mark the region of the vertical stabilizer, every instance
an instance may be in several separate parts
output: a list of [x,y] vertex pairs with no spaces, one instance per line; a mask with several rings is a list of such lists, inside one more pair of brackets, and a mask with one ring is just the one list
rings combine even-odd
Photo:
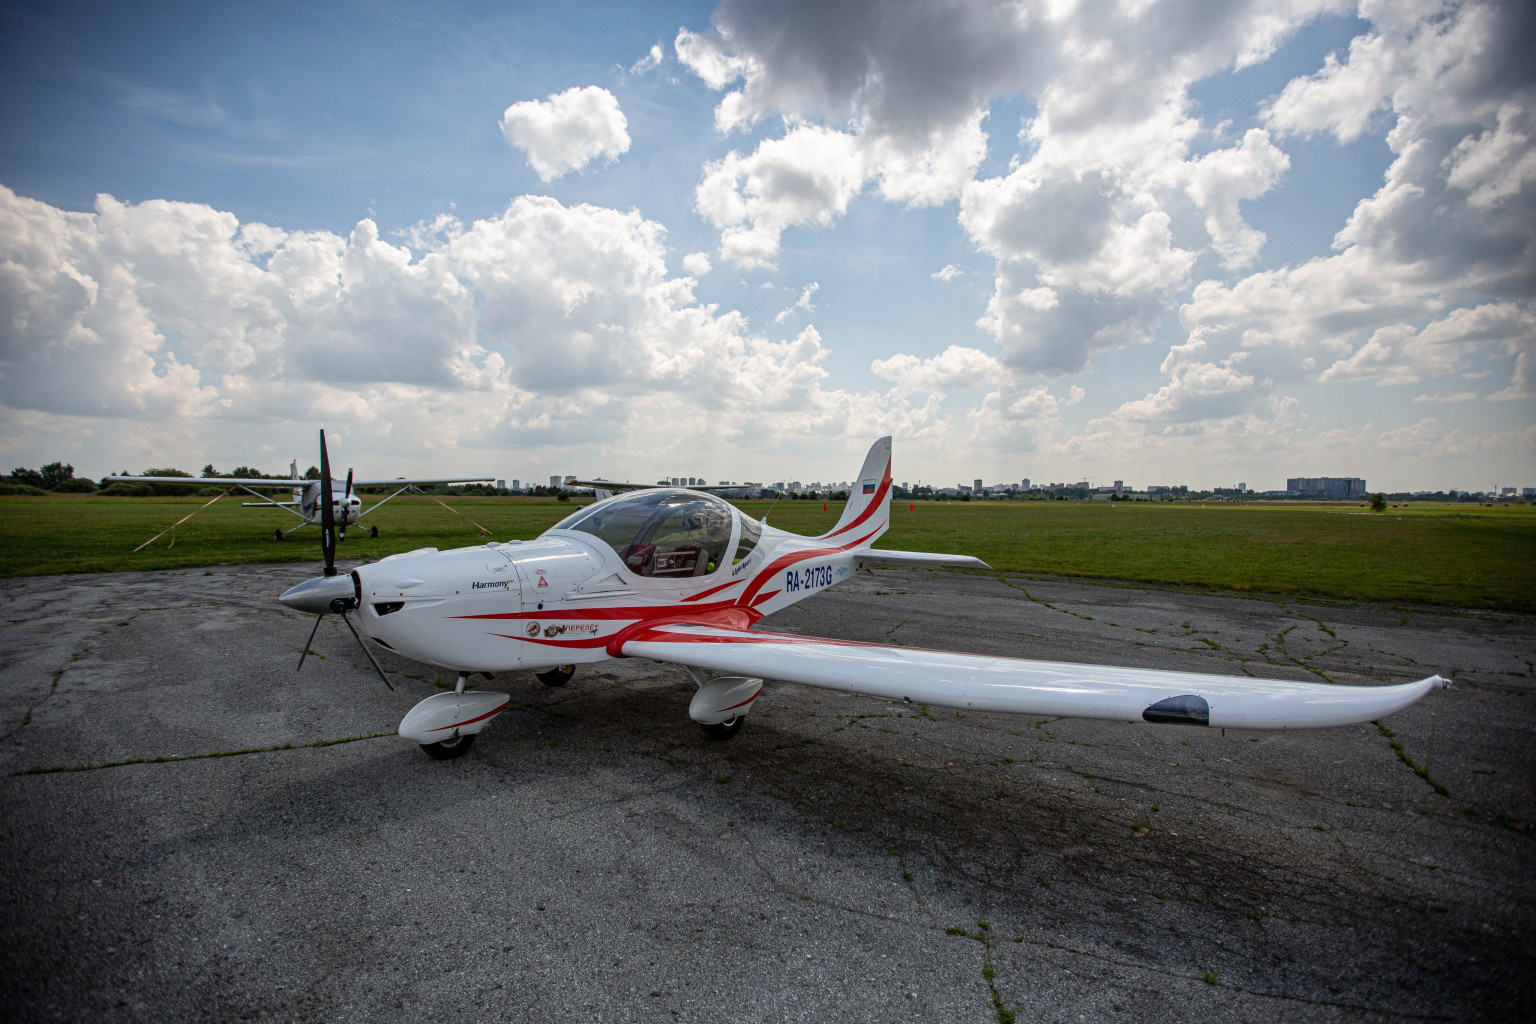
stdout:
[[847,544],[858,542],[860,546],[868,546],[889,528],[889,501],[892,483],[891,472],[892,438],[887,436],[876,441],[870,450],[857,477],[853,480],[847,504],[836,526],[821,539]]

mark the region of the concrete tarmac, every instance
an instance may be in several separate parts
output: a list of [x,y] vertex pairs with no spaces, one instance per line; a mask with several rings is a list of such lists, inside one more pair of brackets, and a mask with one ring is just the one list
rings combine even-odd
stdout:
[[293,667],[312,620],[279,606],[276,594],[314,573],[312,564],[3,580],[0,599],[0,1019],[36,1021],[1392,1021],[1522,1019],[1534,996],[1536,617],[1413,607],[1282,601],[1009,576],[883,570],[854,579],[767,622],[779,631],[993,654],[1348,683],[1397,682],[1442,672],[1458,684],[1381,723],[1315,732],[1262,733],[965,714],[772,683],[735,740],[709,743],[685,713],[694,687],[683,669],[635,660],[585,667],[559,690],[517,672],[482,686],[511,692],[512,704],[463,759],[439,764],[393,734],[401,716],[449,674],[382,653],[396,691],[386,691],[336,617],[327,617],[301,675]]

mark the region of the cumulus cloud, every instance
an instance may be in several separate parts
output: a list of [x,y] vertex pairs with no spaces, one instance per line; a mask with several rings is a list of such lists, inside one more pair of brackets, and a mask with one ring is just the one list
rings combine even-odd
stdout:
[[1225,283],[1204,280],[1180,312],[1191,338],[1209,342],[1213,352],[1246,353],[1252,366],[1277,379],[1375,382],[1383,386],[1414,384],[1451,374],[1484,373],[1514,361],[1512,384],[1489,398],[1528,397],[1536,336],[1536,235],[1536,159],[1529,148],[1536,86],[1522,69],[1527,57],[1509,39],[1529,35],[1533,15],[1522,5],[1432,3],[1413,10],[1371,5],[1367,12],[1377,23],[1351,46],[1347,62],[1332,61],[1319,74],[1297,79],[1284,89],[1265,115],[1272,129],[1285,134],[1327,131],[1346,141],[1360,134],[1375,112],[1390,129],[1385,136],[1395,156],[1381,187],[1359,203],[1334,240],[1335,254]]
[[972,389],[992,385],[1005,379],[1007,374],[996,358],[975,348],[951,345],[938,355],[925,360],[905,353],[872,361],[871,370],[876,376],[891,382],[898,393],[910,393],[920,391],[946,391],[956,389]]
[[1467,355],[1493,347],[1517,356],[1536,349],[1536,316],[1514,303],[1501,303],[1458,309],[1420,329],[1401,323],[1378,328],[1360,348],[1323,371],[1318,378],[1324,382],[1347,380],[1375,380],[1379,386],[1416,383],[1424,379],[1446,375],[1456,369]]
[[572,88],[541,101],[532,100],[515,103],[507,108],[500,123],[501,131],[509,144],[525,152],[528,162],[541,179],[547,182],[574,170],[580,170],[599,155],[614,159],[630,149],[627,121],[612,93],[598,86]]
[[811,223],[830,224],[865,184],[864,160],[852,135],[818,126],[802,126],[780,139],[763,142],[750,156],[742,157],[735,151],[707,165],[695,193],[695,209],[722,232],[721,256],[747,267],[772,265],[783,231],[791,225]]
[[[649,460],[730,445],[802,450],[819,458],[846,440],[852,460],[871,436],[890,431],[943,444],[951,429],[935,395],[913,387],[860,393],[826,387],[829,349],[814,326],[782,339],[751,332],[744,316],[695,301],[692,277],[669,277],[664,229],[637,213],[521,195],[498,214],[466,224],[434,218],[416,227],[425,254],[382,241],[372,220],[361,220],[349,234],[276,229],[198,204],[155,201],[132,205],[102,195],[90,213],[69,213],[0,188],[0,424],[30,436],[81,437],[92,421],[113,423],[103,449],[113,462],[156,463],[176,451],[204,452],[218,435],[244,453],[267,423],[291,419],[295,410],[320,410],[342,438],[350,427],[374,444],[418,455],[451,448],[514,448],[524,456],[595,446]],[[792,308],[810,309],[814,283]],[[933,374],[935,388],[955,377],[948,370]]]
[[947,282],[964,273],[952,264],[946,264],[943,268],[930,274],[931,278],[938,281]]
[[[680,31],[675,44],[680,62],[721,93],[716,127],[729,132],[777,115],[786,125],[784,134],[710,164],[696,193],[696,208],[722,232],[721,256],[748,266],[771,264],[786,229],[831,225],[872,183],[886,200],[917,205],[961,200],[959,221],[976,245],[997,259],[996,289],[980,324],[994,334],[1009,365],[1022,372],[1062,373],[1081,369],[1095,351],[1144,340],[1170,308],[1171,294],[1187,286],[1206,246],[1231,268],[1251,264],[1265,240],[1241,216],[1241,203],[1266,194],[1280,180],[1289,162],[1264,129],[1251,130],[1237,145],[1193,155],[1193,143],[1208,131],[1192,113],[1187,87],[1209,74],[1262,61],[1295,29],[1339,2],[1301,0],[1279,9],[1256,2],[1174,9],[1144,5],[1037,8],[1030,5],[917,0],[826,5],[800,1],[765,7],[726,0],[705,32]],[[994,99],[1023,94],[1037,105],[1020,133],[1021,155],[1005,175],[976,181],[989,141],[983,127]],[[1206,236],[1181,238],[1179,223],[1192,209],[1203,214]]]
[[712,265],[707,253],[701,252],[694,252],[686,255],[682,261],[683,270],[696,278],[707,275],[712,269]]

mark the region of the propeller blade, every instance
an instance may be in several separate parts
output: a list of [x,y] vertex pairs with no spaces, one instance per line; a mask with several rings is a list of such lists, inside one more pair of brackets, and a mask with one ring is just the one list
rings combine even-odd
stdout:
[[346,488],[345,493],[346,499],[349,503],[352,495],[353,487],[353,469],[349,467],[346,483]]
[[394,689],[387,677],[366,643],[351,622],[346,609],[342,608],[339,613],[359,643],[368,659],[388,689]]
[[321,496],[322,500],[321,519],[322,534],[321,541],[325,564],[324,575],[333,577],[337,572],[335,565],[336,533],[333,486],[324,430],[320,429],[321,464]]
[[312,644],[320,623],[323,618],[323,614],[316,616],[315,623],[308,640],[304,646],[296,671],[301,670],[307,655],[308,650]]

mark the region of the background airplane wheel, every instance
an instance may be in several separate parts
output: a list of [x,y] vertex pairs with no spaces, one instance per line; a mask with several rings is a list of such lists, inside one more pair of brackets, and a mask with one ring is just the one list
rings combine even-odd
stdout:
[[552,687],[564,686],[574,676],[575,665],[565,665],[552,669],[535,673],[537,679],[547,686]]
[[274,541],[283,541],[285,538],[285,533],[280,529],[274,530]]
[[701,728],[708,739],[718,741],[726,740],[735,736],[741,729],[745,722],[745,716],[741,715],[722,723],[712,724],[701,724]]
[[430,744],[421,744],[422,749],[432,758],[436,760],[450,760],[462,756],[472,747],[476,734],[469,734]]
[[370,529],[369,536],[372,538],[377,538],[379,535],[379,531],[377,526],[371,526]]

